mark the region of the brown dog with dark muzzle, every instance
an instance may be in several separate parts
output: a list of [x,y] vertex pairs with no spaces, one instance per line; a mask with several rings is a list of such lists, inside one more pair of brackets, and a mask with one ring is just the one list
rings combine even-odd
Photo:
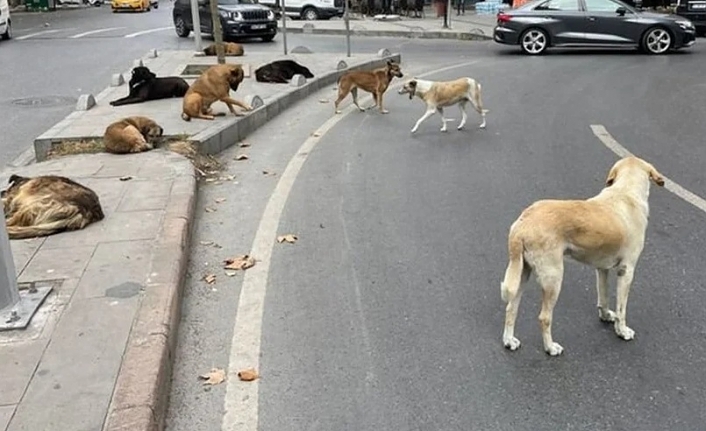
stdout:
[[244,72],[240,64],[219,64],[210,67],[192,84],[184,97],[182,119],[189,122],[191,118],[198,118],[212,120],[217,116],[222,116],[226,113],[213,114],[211,106],[215,101],[221,101],[227,105],[230,112],[236,116],[244,115],[236,111],[232,105],[236,105],[247,111],[252,110],[250,105],[230,97],[230,90],[236,91],[244,78]]
[[[353,97],[353,102],[360,111],[364,111],[377,106],[382,114],[386,114],[390,112],[383,108],[383,95],[388,88],[391,82],[394,77],[402,78],[403,74],[398,63],[388,60],[384,67],[368,71],[353,71],[343,74],[339,80],[338,85],[338,97],[335,103],[335,113],[340,115],[341,111],[338,108],[340,102],[346,98],[350,92]],[[368,108],[363,108],[358,104],[357,93],[358,87],[372,94],[375,104]]]

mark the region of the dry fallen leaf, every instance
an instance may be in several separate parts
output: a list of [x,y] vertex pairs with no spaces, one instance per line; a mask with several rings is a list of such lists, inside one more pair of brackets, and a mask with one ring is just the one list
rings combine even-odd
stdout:
[[215,208],[207,207],[205,207],[204,210],[205,212],[210,213],[215,212],[216,210]]
[[248,255],[240,255],[235,257],[226,259],[223,264],[225,264],[224,269],[239,270],[245,270],[250,268],[255,265],[255,259]]
[[227,276],[232,277],[238,274],[237,273],[236,271],[235,271],[224,271]]
[[238,161],[250,159],[249,158],[246,154],[240,154],[236,156],[235,159],[236,160]]
[[297,235],[291,234],[287,234],[277,237],[278,244],[279,243],[286,242],[291,243],[295,243],[298,239]]
[[209,284],[213,284],[216,280],[216,275],[214,274],[208,274],[203,277],[203,281],[204,281]]
[[322,103],[327,103],[330,101],[327,99],[319,99],[319,102]]
[[134,178],[131,176],[124,176],[119,178],[120,181],[128,181]]
[[199,376],[200,379],[205,380],[204,385],[216,385],[222,383],[226,378],[226,372],[222,369],[213,368],[210,372]]
[[315,132],[311,135],[314,137],[320,137],[321,135],[321,133],[317,132]]
[[255,369],[250,368],[250,369],[243,370],[238,372],[238,376],[240,380],[245,381],[252,381],[256,380],[259,376]]
[[239,145],[239,147],[243,148],[250,147],[251,145],[250,143],[244,142],[240,142]]
[[231,181],[236,177],[233,175],[229,175],[225,176],[219,177],[220,180],[227,181]]
[[278,175],[274,172],[271,172],[266,170],[264,170],[262,171],[263,175],[270,176],[275,176]]
[[217,203],[221,203],[227,200],[225,199],[227,198],[216,198],[215,201]]
[[214,242],[212,241],[200,241],[200,245],[206,246],[214,244]]

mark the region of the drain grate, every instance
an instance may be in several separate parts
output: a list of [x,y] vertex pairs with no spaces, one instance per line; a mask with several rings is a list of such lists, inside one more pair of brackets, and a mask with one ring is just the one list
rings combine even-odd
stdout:
[[43,96],[39,97],[33,97],[17,99],[12,100],[11,103],[14,105],[26,107],[47,107],[71,105],[77,103],[77,98],[66,96]]

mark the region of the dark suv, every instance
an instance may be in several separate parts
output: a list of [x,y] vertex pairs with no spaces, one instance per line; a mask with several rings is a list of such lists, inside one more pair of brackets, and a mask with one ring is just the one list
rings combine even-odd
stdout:
[[[267,42],[273,40],[277,32],[277,21],[274,13],[270,8],[256,3],[252,0],[218,0],[218,9],[220,17],[224,40],[258,37]],[[175,0],[173,11],[173,19],[176,32],[179,37],[188,37],[190,33],[194,29],[191,8],[190,0]],[[201,33],[213,34],[213,28],[209,0],[198,0],[198,5]]]
[[675,13],[688,19],[696,26],[697,34],[704,35],[706,32],[706,1],[702,0],[676,0],[676,2],[672,2],[672,6],[675,6]]

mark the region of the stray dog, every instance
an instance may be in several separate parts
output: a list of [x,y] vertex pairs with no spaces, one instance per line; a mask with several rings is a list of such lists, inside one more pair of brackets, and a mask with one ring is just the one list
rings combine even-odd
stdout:
[[437,112],[441,115],[442,123],[441,132],[446,132],[447,128],[443,108],[456,104],[458,105],[462,115],[462,120],[456,129],[461,130],[467,122],[466,105],[469,101],[482,118],[479,128],[486,128],[486,115],[489,111],[483,108],[480,83],[471,78],[466,77],[450,81],[440,82],[416,79],[408,80],[397,94],[409,94],[409,100],[413,99],[415,95],[425,102],[427,106],[427,110],[411,130],[411,133],[415,133],[422,122]]
[[338,107],[341,101],[345,99],[350,92],[353,97],[353,102],[360,111],[366,111],[358,104],[357,95],[357,89],[360,88],[372,94],[375,102],[375,104],[366,109],[374,108],[376,105],[382,114],[387,114],[389,111],[383,108],[383,95],[394,77],[403,77],[399,64],[388,60],[385,66],[371,71],[352,71],[344,73],[339,79],[338,84],[338,97],[335,103],[335,113],[340,114],[341,112]]
[[136,153],[151,150],[155,147],[152,142],[163,135],[163,128],[150,118],[139,116],[131,116],[115,122],[109,125],[106,129],[103,138],[106,152],[117,154]]
[[[520,342],[514,335],[514,328],[522,292],[522,285],[534,271],[543,293],[541,310],[539,317],[545,351],[552,356],[561,355],[564,347],[553,341],[551,330],[553,311],[561,289],[564,267],[563,257],[567,255],[574,260],[595,268],[597,280],[597,301],[598,315],[601,321],[614,323],[614,331],[623,340],[633,340],[635,333],[626,323],[626,307],[636,264],[643,249],[649,213],[648,199],[651,181],[662,187],[665,180],[653,165],[637,157],[626,157],[615,163],[609,172],[604,189],[597,195],[586,200],[540,200],[527,207],[510,228],[508,241],[509,261],[501,288],[502,299],[507,303],[503,339],[504,347],[514,351],[520,347]],[[609,310],[607,280],[610,269],[615,269],[617,274],[616,311]]]
[[287,83],[294,75],[299,74],[303,75],[306,79],[315,77],[308,68],[299,64],[292,60],[278,60],[262,66],[255,70],[256,82],[279,83]]
[[[223,42],[224,54],[227,56],[240,56],[244,55],[244,51],[243,46],[237,43],[231,42]],[[203,51],[206,56],[213,56],[217,55],[216,44],[214,43],[203,49]]]
[[57,176],[40,176],[32,178],[19,176],[12,174],[9,179],[10,186],[1,192],[2,199],[6,220],[7,230],[10,239],[20,239],[46,236],[63,231],[82,229],[89,224],[104,219],[104,214],[97,195],[94,191],[65,177]]
[[219,64],[210,67],[192,84],[183,99],[183,106],[182,119],[189,122],[191,118],[197,118],[213,120],[216,115],[221,116],[225,113],[213,114],[211,106],[215,101],[223,101],[233,115],[240,116],[244,115],[236,112],[233,105],[237,105],[247,111],[252,110],[252,107],[245,103],[232,98],[228,95],[230,90],[236,91],[244,78],[244,74],[241,64]]
[[129,93],[126,97],[110,102],[110,106],[117,106],[140,103],[147,101],[176,97],[183,97],[187,91],[189,87],[188,83],[183,79],[179,77],[158,77],[145,66],[140,66],[133,68],[129,84]]

